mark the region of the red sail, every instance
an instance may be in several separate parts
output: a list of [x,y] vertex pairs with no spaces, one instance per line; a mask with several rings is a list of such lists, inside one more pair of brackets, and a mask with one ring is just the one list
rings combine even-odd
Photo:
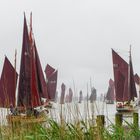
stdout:
[[140,79],[138,75],[139,74],[135,74],[134,76],[134,80],[137,85],[139,85],[140,83]]
[[34,46],[32,46],[31,53],[31,103],[32,107],[36,107],[41,105],[41,100],[39,95],[38,86],[37,72],[36,65],[36,55]]
[[48,77],[47,87],[48,95],[48,99],[52,101],[55,101],[56,97],[55,99],[56,95],[56,91],[57,83],[57,75],[58,71],[53,72],[55,73],[51,73],[53,74]]
[[106,97],[106,99],[110,101],[114,101],[114,82],[111,78],[109,81],[109,85]]
[[18,75],[14,68],[6,56],[5,59],[3,68],[0,82],[0,107],[4,107],[9,108],[10,106],[11,105],[15,107],[16,100],[15,99],[15,94],[16,90],[17,80]]
[[47,65],[45,69],[45,71],[47,79],[50,77],[55,70],[55,69],[48,64]]
[[62,83],[61,87],[61,91],[60,104],[64,104],[65,92],[65,90],[66,88],[64,83]]
[[116,101],[128,101],[130,97],[129,98],[128,89],[128,63],[125,61],[112,49],[113,66],[114,72],[114,77],[115,87],[116,97]]
[[22,52],[21,56],[20,71],[19,79],[18,94],[18,101],[17,105],[23,107],[21,106],[31,107],[32,103],[31,105],[31,61],[30,44],[28,35],[28,31],[26,21],[25,14],[24,16],[24,20],[23,37]]
[[45,69],[45,71],[47,82],[47,87],[48,99],[52,101],[55,101],[56,97],[55,99],[56,96],[56,92],[57,82],[57,75],[58,71],[54,71],[56,70],[48,64],[47,65]]
[[40,98],[38,90],[38,87],[37,82],[38,84],[37,78],[36,61],[36,57],[34,45],[33,40],[30,38],[29,40],[29,36],[26,21],[26,19],[24,15],[24,20],[23,37],[22,52],[21,56],[20,73],[19,81],[18,94],[18,106],[26,106],[27,108],[29,107],[33,107],[40,106],[41,104]]
[[35,48],[36,60],[36,66],[37,72],[38,86],[39,92],[41,97],[46,98],[48,98],[47,87],[46,83],[42,69],[42,68],[39,57],[36,46],[35,44]]

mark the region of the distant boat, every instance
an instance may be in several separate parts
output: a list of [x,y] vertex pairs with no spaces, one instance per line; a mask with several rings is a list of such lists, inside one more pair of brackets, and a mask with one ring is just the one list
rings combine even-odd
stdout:
[[83,95],[82,90],[80,90],[79,97],[79,103],[81,103],[83,99]]
[[69,103],[69,96],[70,95],[66,94],[65,99],[65,103]]
[[71,88],[69,88],[69,103],[71,103],[73,99],[73,92]]
[[65,102],[67,103],[71,103],[73,99],[73,92],[71,88],[69,88],[69,91],[65,98]]
[[47,65],[45,69],[46,78],[47,80],[46,81],[47,85],[47,89],[48,97],[47,99],[50,101],[54,101],[55,103],[57,95],[56,89],[57,85],[57,79],[58,71],[53,68],[53,67],[48,64]]
[[64,104],[65,94],[66,87],[64,83],[62,83],[61,86],[61,93],[60,100],[60,104]]
[[105,101],[105,96],[102,92],[99,98],[100,101],[103,102]]
[[133,69],[131,57],[131,46],[130,48],[130,53],[129,60],[129,64],[122,58],[112,49],[113,66],[114,74],[115,89],[116,97],[117,107],[116,105],[116,110],[120,112],[123,111],[131,112],[137,110],[137,108],[134,103],[134,101],[137,96],[137,94],[134,79]]
[[108,90],[106,96],[106,103],[109,104],[114,104],[115,99],[114,90],[115,90],[114,87],[114,82],[111,78],[109,81],[109,85]]
[[92,104],[94,100],[95,102],[97,98],[97,96],[96,89],[93,87],[91,89],[91,93],[89,99]]

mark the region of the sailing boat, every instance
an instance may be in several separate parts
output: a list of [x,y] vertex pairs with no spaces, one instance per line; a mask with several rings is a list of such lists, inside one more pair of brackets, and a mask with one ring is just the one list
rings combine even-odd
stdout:
[[109,81],[109,85],[106,97],[106,103],[109,104],[114,104],[114,82],[111,78]]
[[94,102],[92,101],[96,101],[97,95],[96,90],[93,86],[91,89],[91,94],[89,98],[91,104],[92,103]]
[[57,98],[56,100],[58,92],[56,91],[57,83],[57,79],[58,71],[53,68],[53,67],[48,64],[47,65],[45,69],[46,79],[47,93],[48,97],[47,95],[46,101],[44,105],[46,108],[52,108],[52,103],[50,102],[56,102]]
[[62,83],[61,86],[61,93],[60,100],[60,104],[64,104],[65,93],[66,87],[64,83]]
[[83,99],[83,95],[82,90],[80,90],[79,97],[79,103],[81,103]]
[[130,53],[129,60],[129,64],[122,58],[112,49],[113,66],[114,74],[115,89],[117,105],[116,108],[116,110],[121,112],[122,111],[129,111],[129,112],[137,110],[137,108],[134,104],[134,100],[136,96],[137,97],[136,89],[134,79],[133,69],[131,57],[131,46],[130,49]]
[[[21,57],[20,68],[19,81],[18,88],[17,105],[16,107],[19,114],[15,116],[11,115],[9,115],[7,116],[8,120],[12,121],[17,120],[18,117],[20,120],[25,118],[26,115],[26,119],[31,117],[32,121],[33,121],[34,116],[35,117],[39,119],[36,121],[44,121],[44,117],[38,116],[36,115],[39,113],[33,114],[38,111],[36,109],[36,108],[42,106],[42,102],[41,98],[43,97],[47,97],[47,93],[45,85],[45,81],[44,79],[42,70],[39,58],[36,47],[34,37],[33,39],[32,26],[32,16],[31,14],[30,29],[30,34],[28,31],[25,14],[24,15],[24,20],[23,35],[23,39]],[[24,117],[21,116],[21,111],[24,115]],[[16,98],[15,101],[16,103]]]
[[69,98],[68,102],[71,103],[73,98],[73,92],[71,88],[69,88]]
[[56,99],[56,95],[57,97],[56,92],[57,94],[56,90],[57,84],[57,79],[58,71],[53,68],[53,67],[48,64],[47,65],[45,69],[45,71],[47,82],[46,80],[47,85],[48,97],[47,99],[50,101],[55,101]]

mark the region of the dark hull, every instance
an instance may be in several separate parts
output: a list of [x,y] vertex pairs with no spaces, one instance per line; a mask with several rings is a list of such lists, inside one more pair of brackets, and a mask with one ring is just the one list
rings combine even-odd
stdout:
[[139,109],[136,107],[131,107],[128,106],[120,108],[116,107],[116,110],[119,112],[135,112]]

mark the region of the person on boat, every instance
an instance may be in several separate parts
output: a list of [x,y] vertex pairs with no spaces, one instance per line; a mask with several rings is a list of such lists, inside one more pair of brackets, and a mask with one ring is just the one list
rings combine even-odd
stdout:
[[14,108],[12,104],[10,104],[10,111],[12,115],[14,112]]
[[18,111],[18,109],[13,107],[12,103],[10,106],[10,111],[13,116],[14,114],[14,116],[19,114]]
[[124,107],[123,106],[122,103],[118,102],[120,103],[117,103],[117,107],[120,108]]
[[27,116],[32,116],[34,113],[34,108],[30,107],[28,107],[26,111]]
[[36,109],[34,109],[34,115],[37,119],[39,115],[39,111]]

